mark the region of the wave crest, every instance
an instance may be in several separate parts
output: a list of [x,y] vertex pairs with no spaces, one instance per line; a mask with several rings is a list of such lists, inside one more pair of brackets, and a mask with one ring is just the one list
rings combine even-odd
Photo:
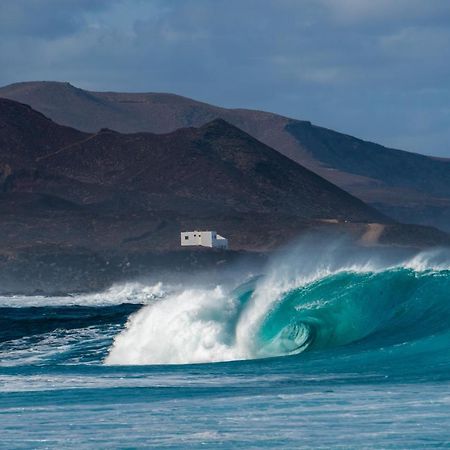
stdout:
[[442,252],[416,255],[405,260],[391,261],[385,255],[348,247],[334,244],[314,247],[315,261],[310,261],[311,250],[304,246],[275,260],[265,276],[253,279],[233,290],[217,287],[213,289],[195,288],[171,294],[143,308],[129,318],[126,328],[116,337],[105,362],[109,364],[185,364],[261,358],[296,354],[311,350],[318,350],[362,342],[369,346],[378,347],[387,342],[394,344],[422,338],[424,322],[427,336],[448,330],[450,321],[450,277],[448,253]]

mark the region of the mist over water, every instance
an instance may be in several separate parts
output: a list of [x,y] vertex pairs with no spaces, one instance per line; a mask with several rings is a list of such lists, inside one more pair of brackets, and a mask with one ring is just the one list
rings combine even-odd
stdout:
[[[125,447],[197,448],[202,445],[232,448],[239,446],[299,448],[298,442],[324,449],[337,442],[345,448],[423,448],[423,442],[436,446],[448,445],[450,369],[450,250],[438,249],[423,252],[397,248],[363,248],[345,240],[314,236],[306,239],[274,256],[262,271],[242,266],[220,278],[207,273],[178,279],[131,282],[113,286],[101,293],[52,297],[0,297],[0,425],[7,448],[19,447],[18,435],[27,437],[31,447],[62,447],[87,442],[88,436],[99,448],[107,444],[100,436],[107,436]],[[123,428],[121,423],[133,424],[134,434]],[[285,428],[291,420],[303,426]],[[69,421],[74,428],[63,428]],[[42,423],[53,423],[50,429]]]

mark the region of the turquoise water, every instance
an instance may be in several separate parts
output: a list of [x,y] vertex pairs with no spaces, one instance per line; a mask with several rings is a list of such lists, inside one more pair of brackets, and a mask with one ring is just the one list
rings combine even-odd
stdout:
[[221,285],[203,276],[187,284],[131,283],[113,287],[104,293],[53,298],[35,297],[0,297],[0,447],[7,448],[381,448],[450,448],[450,260],[448,250],[406,255],[325,243],[313,248],[305,244],[274,259],[262,274],[251,274],[241,269]]

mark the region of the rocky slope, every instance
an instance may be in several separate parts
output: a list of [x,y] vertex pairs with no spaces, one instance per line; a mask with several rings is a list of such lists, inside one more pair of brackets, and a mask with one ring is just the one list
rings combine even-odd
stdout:
[[96,208],[116,212],[133,211],[154,213],[164,211],[195,217],[206,214],[227,214],[234,213],[280,215],[294,216],[305,220],[334,219],[341,221],[364,222],[388,219],[364,203],[258,141],[246,133],[221,119],[217,119],[199,128],[188,128],[161,135],[148,133],[122,134],[106,129],[93,134],[83,133],[71,128],[58,125],[25,105],[5,99],[0,99],[0,161],[4,168],[2,189],[5,194],[36,194],[57,198],[67,206]]
[[383,232],[378,236],[381,242],[426,245],[448,243],[448,235],[427,227],[413,228],[394,223],[384,215],[312,172],[223,120],[215,120],[198,128],[187,128],[160,135],[148,133],[123,134],[106,129],[93,133],[84,133],[69,127],[59,125],[27,106],[7,99],[0,99],[0,289],[14,291],[18,285],[32,291],[36,289],[70,290],[98,288],[122,276],[136,276],[161,263],[178,267],[187,262],[198,265],[199,257],[196,253],[173,254],[179,250],[179,232],[184,229],[215,229],[230,239],[233,252],[200,258],[203,264],[214,264],[233,259],[238,251],[262,252],[276,248],[307,231],[319,228],[362,235],[370,231],[370,223],[384,223]]
[[29,104],[59,123],[93,132],[105,127],[122,132],[140,132],[167,133],[183,127],[199,127],[217,118],[221,118],[243,130],[264,143],[387,214],[401,221],[434,225],[450,231],[450,160],[433,158],[388,148],[316,126],[307,121],[300,121],[265,112],[239,109],[224,109],[172,94],[92,92],[79,89],[67,83],[45,82],[16,83],[0,89],[0,95]]

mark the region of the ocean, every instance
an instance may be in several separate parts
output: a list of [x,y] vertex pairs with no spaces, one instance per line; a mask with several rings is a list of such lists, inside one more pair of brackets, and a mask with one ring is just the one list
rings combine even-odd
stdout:
[[49,296],[0,296],[0,447],[6,449],[27,448],[183,448],[307,448],[322,449],[407,448],[450,448],[450,250],[440,249],[424,251],[356,247],[346,242],[325,240],[304,241],[275,255],[261,274],[241,267],[221,281],[220,276],[192,276],[189,281],[141,280],[115,285],[103,293]]

